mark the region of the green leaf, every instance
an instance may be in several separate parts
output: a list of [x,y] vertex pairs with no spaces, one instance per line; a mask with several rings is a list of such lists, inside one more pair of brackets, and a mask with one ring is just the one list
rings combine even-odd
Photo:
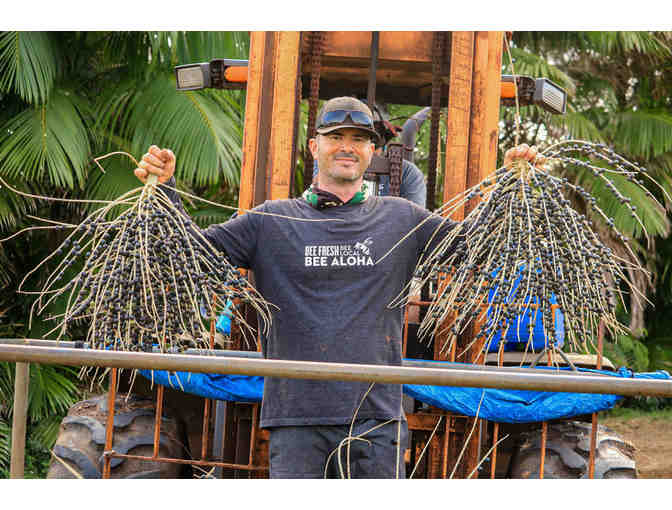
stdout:
[[[85,195],[88,199],[95,200],[115,200],[123,194],[142,185],[133,172],[136,166],[131,159],[122,154],[118,154],[99,161],[99,163],[104,170],[103,174],[96,165],[89,176],[85,190]],[[86,211],[91,212],[104,206],[100,204],[89,204]],[[122,212],[123,208],[117,209],[115,208],[109,217],[116,216]],[[117,150],[124,151],[125,147],[118,147]]]
[[[79,391],[76,383],[77,377],[77,370],[71,367],[52,365],[30,364],[29,379],[28,415],[31,422],[36,422],[49,416],[56,414],[64,415],[72,404],[78,401]],[[0,403],[9,417],[13,407],[13,392],[15,373],[15,364],[7,362],[0,362]]]
[[209,61],[215,58],[234,59],[247,59],[249,52],[249,32],[213,32],[191,31],[183,31],[172,35],[178,44],[173,45],[177,64],[185,64]]
[[614,114],[610,130],[613,135],[615,145],[630,154],[642,159],[650,159],[672,150],[672,115],[665,111],[652,111],[638,110],[636,111],[627,111]]
[[5,469],[9,468],[10,462],[10,457],[11,445],[10,441],[11,435],[11,428],[8,422],[4,420],[0,416],[0,467]]
[[548,115],[548,124],[559,128],[564,132],[566,137],[571,139],[599,141],[604,141],[604,137],[600,130],[590,118],[583,113],[573,111],[569,111],[564,115]]
[[70,406],[77,402],[79,391],[76,384],[77,372],[74,368],[50,365],[31,364],[30,369],[29,402],[29,417],[32,422],[37,422],[55,414],[65,415]]
[[174,75],[165,73],[155,77],[151,83],[145,86],[137,85],[130,94],[125,86],[109,95],[100,107],[101,119],[98,129],[102,131],[117,126],[120,140],[129,140],[130,151],[138,160],[152,144],[173,150],[177,159],[176,178],[185,180],[197,186],[216,184],[223,181],[231,185],[238,184],[242,157],[242,110],[235,94],[231,91],[176,92]]
[[0,362],[0,408],[3,414],[9,415],[5,410],[9,408],[13,400],[14,374],[13,365],[8,362]]
[[636,52],[656,56],[670,56],[670,50],[667,44],[656,34],[651,32],[637,31],[591,31],[585,33],[585,37],[590,41],[592,46],[605,55],[610,54],[624,54]]
[[[18,226],[21,218],[27,213],[33,213],[36,209],[36,200],[29,198],[25,198],[10,190],[3,185],[0,190],[0,233],[0,237],[4,238],[14,231]],[[28,194],[32,191],[22,179],[13,178],[3,175],[3,179],[12,187]]]
[[69,91],[55,90],[46,104],[26,109],[11,119],[0,128],[3,137],[0,143],[0,170],[2,174],[14,179],[24,179],[30,182],[47,179],[53,184],[72,188],[83,180],[85,167],[90,153],[89,137],[81,110],[81,106]]
[[228,220],[235,211],[227,210],[222,208],[208,207],[207,206],[194,211],[190,215],[197,224],[203,228],[213,224],[222,223]]
[[46,449],[50,450],[54,445],[58,437],[61,422],[65,414],[57,414],[45,417],[39,421],[31,428],[30,435],[31,439],[35,441]]
[[[648,175],[664,189],[668,196],[672,196],[672,153],[665,153],[648,161],[646,169]],[[669,211],[672,205],[655,186],[651,185],[650,189],[661,201],[665,200],[666,206]]]
[[[616,228],[627,237],[641,237],[643,233],[641,226],[637,220],[632,217],[628,207],[620,203],[608,188],[604,179],[593,175],[589,170],[577,170],[578,182],[597,199],[597,205],[609,218],[613,218]],[[621,174],[603,173],[604,177],[612,182],[622,195],[631,199],[632,205],[636,207],[636,212],[650,236],[668,236],[670,229],[670,223],[665,211],[646,195],[645,191],[637,184],[629,181]]]
[[502,70],[503,74],[512,74],[512,68],[516,75],[527,75],[536,78],[546,77],[567,91],[570,96],[574,93],[576,85],[574,81],[569,75],[550,63],[547,59],[519,48],[511,48],[511,56],[515,59],[512,66],[506,53],[504,53],[502,61]]
[[0,92],[14,92],[27,102],[33,104],[44,103],[48,98],[56,77],[59,59],[54,42],[48,32],[2,32],[0,36]]

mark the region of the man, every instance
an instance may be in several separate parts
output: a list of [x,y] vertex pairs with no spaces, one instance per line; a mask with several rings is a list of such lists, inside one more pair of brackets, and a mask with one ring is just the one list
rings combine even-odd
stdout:
[[[450,229],[453,225],[401,197],[367,197],[362,177],[372,158],[376,133],[369,108],[355,98],[341,97],[326,102],[317,123],[317,136],[308,143],[319,168],[316,182],[301,199],[268,201],[248,213],[202,231],[216,248],[225,252],[234,265],[254,270],[256,287],[265,298],[278,307],[269,334],[261,340],[265,358],[387,365],[401,365],[402,311],[387,307],[410,279],[417,262],[436,228]],[[397,384],[374,384],[353,382],[266,378],[260,425],[270,430],[270,477],[275,478],[315,478],[340,476],[339,461],[347,475],[364,478],[405,478],[403,455],[408,433],[401,405],[402,387]],[[178,196],[169,187],[174,185],[175,157],[171,151],[152,146],[134,173],[144,183],[149,173],[156,174],[174,203],[180,204]],[[425,223],[379,263],[374,263],[400,239],[426,219]],[[525,146],[511,155],[533,159],[537,151]],[[297,221],[279,216],[295,218],[326,221]],[[274,215],[260,215],[253,212],[266,212]]]
[[[413,163],[404,159],[402,163],[399,196],[411,201],[424,208],[426,204],[426,185],[424,176],[420,169]],[[375,103],[371,109],[373,115],[374,127],[378,135],[375,145],[375,153],[382,156],[386,149],[387,143],[398,135],[398,128],[389,123],[389,115],[382,104]],[[376,184],[367,182],[367,186],[376,185],[378,189],[367,189],[368,193],[380,196],[390,196],[390,175],[382,174]],[[318,176],[318,163],[315,159],[314,166],[313,180]],[[365,105],[370,106],[367,101],[361,100]]]

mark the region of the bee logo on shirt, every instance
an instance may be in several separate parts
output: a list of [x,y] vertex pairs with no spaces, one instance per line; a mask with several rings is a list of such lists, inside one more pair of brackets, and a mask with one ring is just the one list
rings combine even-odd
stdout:
[[362,242],[357,242],[354,246],[354,251],[365,254],[365,255],[370,256],[370,251],[369,246],[373,244],[373,242],[371,238],[370,237],[368,238]]

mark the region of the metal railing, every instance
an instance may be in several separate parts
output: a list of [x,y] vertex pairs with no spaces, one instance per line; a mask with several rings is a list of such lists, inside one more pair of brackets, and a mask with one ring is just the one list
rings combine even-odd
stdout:
[[241,351],[220,351],[192,350],[185,354],[163,354],[96,350],[76,347],[74,342],[65,343],[68,347],[55,346],[53,341],[10,339],[0,339],[0,360],[17,363],[14,409],[14,421],[10,478],[23,477],[23,451],[25,440],[28,368],[29,363],[195,372],[206,373],[251,375],[320,380],[332,380],[406,384],[414,384],[560,392],[614,394],[626,396],[643,396],[672,397],[672,380],[632,379],[574,372],[569,373],[556,370],[540,370],[531,368],[499,367],[415,361],[404,360],[403,366],[385,366],[366,364],[339,363],[262,359],[260,354]]

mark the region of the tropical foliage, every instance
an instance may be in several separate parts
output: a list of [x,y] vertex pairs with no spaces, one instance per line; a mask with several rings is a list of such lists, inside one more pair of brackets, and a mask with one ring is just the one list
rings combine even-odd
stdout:
[[[244,92],[232,91],[176,92],[173,66],[206,61],[216,57],[247,58],[249,41],[247,33],[221,32],[1,32],[0,37],[0,176],[11,186],[25,192],[53,197],[110,200],[139,185],[132,172],[133,161],[120,155],[103,160],[103,174],[92,159],[114,151],[124,151],[139,159],[151,144],[172,148],[178,157],[176,175],[179,186],[224,204],[235,201],[241,158]],[[0,243],[0,336],[6,338],[41,337],[51,325],[39,318],[28,324],[32,296],[15,293],[22,278],[59,244],[65,234],[62,230],[33,230]],[[54,442],[60,420],[71,404],[80,399],[76,373],[70,368],[33,364],[30,372],[29,447],[48,448]],[[94,204],[74,204],[19,197],[5,188],[0,191],[0,238],[5,238],[29,225],[42,224],[35,216],[71,224],[79,223]],[[12,408],[13,365],[0,362],[0,469],[7,469]],[[208,223],[225,219],[231,212],[186,204],[198,221]],[[25,281],[28,290],[40,287],[45,271]],[[61,313],[65,303],[55,301],[46,315]]]
[[[25,192],[47,196],[104,200],[114,198],[139,184],[132,174],[133,162],[120,155],[103,160],[103,174],[92,159],[113,151],[124,151],[139,159],[150,144],[173,148],[178,157],[178,186],[220,203],[235,204],[241,159],[244,92],[232,91],[175,92],[174,65],[207,61],[216,57],[247,58],[249,39],[245,32],[0,32],[0,176],[11,186]],[[644,167],[670,192],[672,188],[672,119],[669,90],[672,79],[671,32],[515,32],[510,46],[514,73],[549,78],[568,90],[570,97],[567,115],[554,117],[535,107],[522,107],[519,141],[544,147],[559,139],[572,138],[603,142]],[[640,229],[590,174],[575,173],[565,175],[592,191],[623,232],[638,241],[639,255],[655,275],[651,282],[637,282],[657,307],[624,309],[623,320],[629,321],[640,338],[623,339],[612,349],[614,356],[640,368],[672,367],[672,241],[666,238],[671,226],[668,215],[660,213],[643,194],[631,193],[635,204],[643,213],[654,244],[647,246]],[[32,296],[15,293],[24,275],[59,244],[65,233],[60,230],[32,230],[0,243],[0,337],[41,337],[50,327],[41,319],[28,324]],[[48,454],[61,416],[79,397],[75,373],[71,368],[33,365],[30,373],[29,450]],[[96,205],[52,202],[22,197],[0,188],[0,237],[4,239],[30,225],[41,224],[35,217],[76,224]],[[7,472],[14,374],[12,365],[0,362],[0,477]],[[186,203],[193,217],[203,225],[224,220],[231,213],[219,208]],[[509,148],[516,140],[512,108],[502,108],[500,149]],[[426,172],[429,120],[420,131],[416,162]],[[424,104],[417,108],[391,106],[392,122],[399,125]],[[27,289],[38,288],[45,271],[26,280]],[[303,103],[299,141],[305,141],[306,107]],[[502,73],[512,73],[510,59],[505,52]],[[48,314],[59,314],[64,304],[55,301]],[[301,189],[301,163],[295,181]],[[617,182],[625,190],[630,183]],[[650,188],[661,199],[660,190]]]
[[[574,139],[605,143],[630,160],[646,168],[651,176],[670,193],[672,189],[672,118],[669,85],[672,79],[672,32],[514,32],[509,51],[504,51],[502,73],[548,78],[566,90],[569,96],[566,115],[553,115],[535,106],[520,107],[520,128],[516,130],[515,107],[502,107],[500,119],[499,163],[505,150],[521,142],[544,149],[561,139]],[[571,172],[558,169],[564,176],[589,190],[598,199],[598,204],[614,221],[618,229],[633,240],[639,255],[652,275],[651,280],[639,277],[635,285],[653,302],[654,306],[632,302],[627,310],[621,310],[620,319],[631,326],[634,336],[620,341],[608,348],[618,362],[641,369],[672,368],[672,339],[667,332],[672,326],[667,311],[672,305],[672,270],[670,260],[670,216],[659,209],[643,192],[624,179],[614,179],[617,188],[632,199],[653,242],[648,244],[639,225],[606,188],[603,181],[594,178],[591,172]],[[429,148],[429,120],[422,126],[416,147],[415,162],[425,173]],[[391,107],[393,123],[400,124],[419,108],[397,105]],[[608,234],[601,217],[594,217],[596,227],[606,238]],[[664,203],[664,197],[656,186],[648,187]],[[437,180],[437,197],[442,195],[442,178]],[[586,209],[577,197],[573,197],[577,208]],[[445,129],[442,121],[441,144],[445,145]],[[443,161],[439,158],[439,176]],[[672,204],[666,203],[668,212]]]
[[[582,139],[606,143],[618,153],[646,168],[649,174],[669,193],[672,189],[672,119],[669,88],[672,59],[672,32],[515,32],[511,47],[511,59],[504,54],[504,72],[548,77],[568,90],[570,97],[567,116],[553,116],[535,107],[524,107],[521,112],[523,123],[519,141],[544,147],[561,138]],[[665,243],[670,230],[670,216],[654,206],[651,200],[622,178],[613,180],[617,187],[632,198],[651,237],[651,242],[645,241],[642,230],[625,210],[589,172],[571,172],[564,175],[592,192],[601,208],[614,218],[617,228],[629,237],[634,238],[640,257],[652,274],[651,279],[638,277],[636,283],[640,291],[650,296],[657,306],[655,315],[660,316],[659,306],[670,306],[660,302],[656,288],[660,288],[659,267],[661,260],[658,247]],[[631,298],[629,309],[621,311],[623,320],[628,321],[634,338],[623,339],[613,353],[628,353],[625,359],[647,368],[647,352],[637,338],[654,350],[655,333],[645,326],[645,317],[654,309]],[[513,109],[506,109],[503,117],[502,144],[510,146],[516,134],[513,124]],[[666,202],[664,196],[654,185],[648,187],[660,200]],[[600,230],[603,224],[601,218],[593,218]],[[661,364],[653,363],[650,368],[662,368]]]

